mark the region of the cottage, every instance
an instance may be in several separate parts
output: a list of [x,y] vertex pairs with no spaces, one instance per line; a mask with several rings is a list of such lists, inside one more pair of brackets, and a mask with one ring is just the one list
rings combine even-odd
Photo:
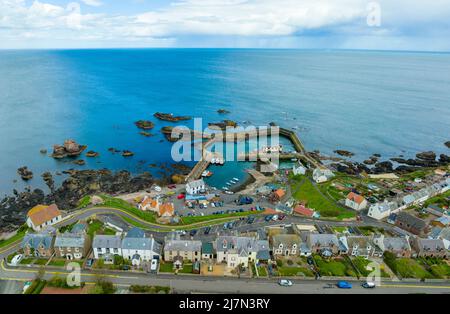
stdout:
[[158,211],[158,216],[161,217],[172,217],[174,214],[174,204],[172,203],[167,202],[160,205]]
[[89,251],[90,247],[90,240],[89,236],[85,233],[77,233],[65,232],[67,233],[60,234],[56,236],[55,244],[54,244],[56,256],[70,260],[77,259],[77,260],[81,259],[85,257]]
[[437,237],[439,239],[443,240],[445,248],[448,250],[450,250],[450,227],[446,227],[446,228],[441,229]]
[[269,243],[265,240],[258,240],[254,238],[247,237],[227,236],[221,236],[216,239],[215,246],[217,253],[217,263],[226,263],[229,268],[235,268],[241,266],[247,268],[249,262],[258,262],[261,260],[265,261],[270,259],[269,248]]
[[396,213],[401,209],[396,201],[390,201],[386,200],[383,202],[374,204],[369,207],[368,214],[369,217],[379,220],[381,220],[387,217],[393,213]]
[[313,217],[315,213],[312,209],[307,208],[303,205],[298,205],[294,208],[293,212],[296,214],[308,217]]
[[334,175],[331,170],[327,169],[323,169],[317,168],[313,170],[313,180],[317,183],[322,183],[327,181],[334,177]]
[[397,257],[404,257],[408,258],[411,257],[412,250],[409,241],[408,237],[386,237],[383,235],[376,235],[373,239],[374,244],[378,246],[382,252],[389,252],[393,254]]
[[164,247],[164,261],[174,261],[175,258],[182,261],[188,261],[195,262],[201,260],[201,255],[202,243],[201,241],[187,240],[166,240]]
[[305,175],[307,170],[306,167],[304,167],[299,161],[299,163],[294,165],[293,168],[293,174],[296,175]]
[[21,247],[25,256],[30,257],[49,258],[53,253],[53,249],[54,239],[53,235],[41,233],[37,234],[33,234],[27,233],[24,237],[21,244]]
[[103,259],[106,264],[113,264],[115,255],[122,256],[122,240],[120,236],[106,235],[96,235],[93,240],[93,244],[92,244],[94,256],[95,259]]
[[197,194],[204,190],[206,186],[204,180],[202,179],[198,179],[200,180],[195,180],[187,183],[186,186],[186,190],[187,194]]
[[145,211],[154,211],[154,212],[158,211],[159,204],[159,200],[146,196],[145,196],[143,200],[138,206],[139,209]]
[[412,240],[412,245],[415,251],[414,257],[432,257],[445,258],[448,256],[448,252],[444,244],[443,240],[439,239],[424,239],[417,237]]
[[336,255],[340,254],[340,247],[338,238],[333,234],[326,234],[310,233],[307,237],[307,242],[310,248],[312,253],[321,254],[325,256],[329,256]]
[[361,257],[368,258],[373,256],[375,251],[375,246],[373,242],[372,243],[372,238],[367,236],[348,236],[346,237],[348,248],[348,255],[357,257]]
[[147,238],[143,230],[139,228],[134,228],[130,230],[128,232],[122,241],[122,251],[123,257],[131,261],[133,266],[140,266],[143,261],[148,262],[155,258],[159,259],[160,254],[161,250],[161,245],[152,238]]
[[270,197],[270,201],[274,202],[278,202],[282,200],[286,193],[283,189],[278,189],[274,191],[273,191]]
[[357,211],[359,211],[365,209],[367,206],[367,201],[364,197],[353,192],[350,192],[347,197],[345,201],[345,205]]
[[271,239],[272,251],[274,256],[299,256],[299,251],[301,240],[299,236],[294,234],[280,234],[274,235]]
[[397,226],[402,229],[412,233],[416,235],[420,235],[425,233],[427,229],[427,223],[423,220],[417,217],[405,212],[400,212],[397,217],[395,224]]
[[56,224],[62,220],[62,215],[58,208],[56,204],[53,204],[49,206],[43,205],[38,205],[32,208],[27,214],[27,218],[26,222],[29,227],[36,231],[40,231],[44,229],[49,226]]

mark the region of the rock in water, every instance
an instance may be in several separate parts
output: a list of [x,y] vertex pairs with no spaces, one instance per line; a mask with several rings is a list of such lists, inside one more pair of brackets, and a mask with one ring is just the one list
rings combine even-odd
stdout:
[[146,120],[138,120],[140,121],[136,121],[135,124],[138,128],[146,130],[149,130],[154,128],[154,123],[150,121]]
[[55,145],[54,144],[52,157],[57,159],[61,159],[70,156],[77,156],[81,154],[81,153],[88,147],[84,145],[79,145],[78,143],[71,139],[65,141],[63,145]]
[[231,112],[225,109],[219,109],[216,111],[220,114],[227,114]]
[[25,167],[19,167],[17,171],[19,175],[20,175],[23,180],[27,181],[33,178],[33,172],[28,169],[27,166],[23,166]]
[[441,154],[439,160],[440,163],[444,163],[445,164],[450,163],[450,156],[443,154]]
[[122,153],[122,156],[125,157],[129,157],[134,156],[134,153],[128,150],[124,150]]
[[430,161],[434,161],[436,159],[436,155],[435,153],[431,151],[426,151],[428,152],[423,152],[416,154],[416,156],[418,159]]
[[354,153],[344,150],[335,150],[334,152],[339,155],[341,156],[350,157],[354,156]]
[[89,151],[86,153],[86,157],[90,157],[90,158],[94,157],[98,157],[99,155],[100,154],[94,151]]
[[450,148],[450,141],[448,141],[444,143],[447,148]]

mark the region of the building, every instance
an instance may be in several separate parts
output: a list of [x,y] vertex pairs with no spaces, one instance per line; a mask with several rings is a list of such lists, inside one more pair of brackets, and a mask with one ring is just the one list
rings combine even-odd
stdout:
[[202,254],[202,260],[213,260],[215,256],[215,254],[214,247],[212,242],[204,242],[203,241],[201,250]]
[[426,233],[427,227],[427,223],[423,220],[415,216],[405,212],[400,212],[397,216],[395,224],[398,227],[402,229],[412,233],[416,235],[420,235]]
[[172,217],[174,214],[174,209],[175,211],[174,204],[172,203],[167,202],[160,205],[158,211],[158,216],[161,217]]
[[431,214],[436,216],[441,217],[445,215],[448,215],[448,211],[447,211],[440,207],[436,205],[431,205],[423,209],[425,210],[425,211]]
[[438,235],[437,234],[437,238],[443,240],[445,248],[448,250],[450,250],[450,227],[446,227],[446,228],[441,229]]
[[215,242],[215,247],[217,254],[217,263],[226,263],[229,268],[235,268],[241,266],[247,268],[249,262],[253,262],[266,261],[270,260],[269,244],[267,240],[259,240],[249,237],[225,236],[219,236]]
[[392,213],[396,213],[400,211],[400,209],[401,209],[396,201],[390,201],[386,200],[383,202],[377,203],[370,206],[368,212],[368,216],[375,219],[380,220],[390,216]]
[[158,210],[159,204],[159,200],[146,196],[145,196],[141,203],[138,206],[139,209],[145,211],[152,211],[156,212]]
[[317,183],[322,183],[327,181],[334,177],[334,175],[331,170],[327,169],[323,169],[317,168],[313,170],[313,180]]
[[51,257],[54,251],[53,247],[54,243],[54,239],[53,235],[41,233],[37,234],[28,233],[24,237],[21,244],[21,248],[23,251],[24,256],[30,257],[47,258]]
[[307,170],[306,167],[304,167],[300,162],[294,165],[292,171],[293,169],[293,174],[296,175],[305,175]]
[[49,206],[43,205],[38,205],[32,208],[27,214],[27,218],[26,222],[29,227],[36,231],[40,231],[44,229],[49,226],[56,224],[62,220],[62,215],[58,208],[56,204],[53,204]]
[[299,236],[294,234],[279,234],[271,237],[271,244],[272,252],[274,256],[297,256],[299,255],[301,240]]
[[205,190],[206,186],[204,181],[203,179],[199,179],[199,180],[192,181],[187,183],[186,186],[186,190],[187,194],[197,194]]
[[95,259],[103,259],[106,264],[114,263],[114,256],[117,255],[122,256],[122,240],[120,236],[106,235],[95,235],[93,241],[92,246]]
[[443,240],[439,239],[423,239],[416,236],[412,241],[412,246],[415,251],[413,255],[415,257],[430,257],[445,258],[448,256],[448,252],[444,244]]
[[60,258],[65,258],[68,260],[78,260],[84,258],[90,250],[90,240],[89,236],[85,233],[77,233],[65,232],[67,233],[60,234],[56,236],[54,247],[55,255]]
[[444,228],[450,225],[450,217],[446,215],[444,216],[442,216],[432,221],[431,224],[438,227]]
[[134,228],[129,230],[125,237],[123,238],[122,243],[122,253],[123,257],[131,261],[133,266],[140,266],[143,261],[148,262],[155,258],[159,260],[161,249],[161,245],[152,238],[147,238],[143,230],[138,228]]
[[182,261],[188,261],[195,262],[201,260],[202,254],[202,241],[186,240],[166,240],[164,247],[164,260],[173,262],[175,258]]
[[272,202],[277,202],[281,201],[286,194],[285,190],[281,189],[276,189],[278,190],[273,191],[268,199]]
[[345,205],[357,211],[359,211],[365,209],[367,206],[367,200],[362,196],[353,192],[350,192],[347,197],[345,201]]
[[347,254],[350,256],[368,258],[373,256],[375,252],[375,246],[373,242],[372,243],[372,238],[368,236],[347,236],[346,239],[348,250]]
[[403,257],[407,258],[411,257],[412,252],[408,237],[386,237],[383,235],[376,235],[373,239],[374,244],[378,246],[382,252],[389,252],[393,254],[397,257]]
[[333,234],[326,234],[310,233],[307,237],[307,243],[310,248],[312,253],[320,254],[326,257],[330,257],[331,256],[340,254],[340,247],[338,238]]
[[311,209],[308,208],[303,205],[298,205],[293,209],[293,213],[304,216],[309,217],[313,217],[315,214],[315,212]]

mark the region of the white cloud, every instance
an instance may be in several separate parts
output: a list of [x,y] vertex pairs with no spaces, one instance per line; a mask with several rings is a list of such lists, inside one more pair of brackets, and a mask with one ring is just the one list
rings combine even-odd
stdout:
[[99,0],[80,0],[87,5],[97,7],[101,6],[104,4]]

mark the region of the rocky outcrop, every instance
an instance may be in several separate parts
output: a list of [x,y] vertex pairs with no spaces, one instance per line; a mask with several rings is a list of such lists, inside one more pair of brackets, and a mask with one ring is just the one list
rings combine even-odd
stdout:
[[166,126],[162,128],[161,127],[161,132],[169,142],[175,142],[179,140],[179,138],[172,137],[172,132],[174,128],[175,127],[170,126]]
[[154,128],[154,123],[152,121],[146,120],[138,120],[140,121],[136,121],[135,124],[138,128],[146,130],[149,130]]
[[56,159],[61,159],[67,157],[71,157],[78,156],[88,147],[84,145],[80,145],[75,141],[70,139],[65,141],[63,145],[54,145],[53,150],[52,157]]
[[450,148],[450,141],[448,141],[443,144],[448,148]]
[[53,193],[55,187],[54,184],[56,182],[54,182],[52,174],[49,172],[44,172],[41,176],[46,184]]
[[222,130],[224,130],[228,127],[235,127],[238,125],[237,122],[230,120],[224,120],[220,122],[210,123],[208,123],[208,125],[209,127],[218,128]]
[[216,111],[220,114],[228,114],[231,112],[225,109],[219,109]]
[[439,160],[440,163],[445,164],[446,164],[450,163],[450,156],[443,154],[441,154]]
[[189,116],[174,116],[174,115],[170,113],[166,113],[156,112],[154,115],[155,118],[165,121],[176,122],[180,121],[189,120],[193,119]]
[[23,180],[27,181],[33,178],[33,172],[29,170],[27,166],[24,166],[17,169],[17,173],[20,175]]
[[99,153],[91,150],[92,151],[88,151],[86,154],[86,157],[92,158],[94,157],[98,157],[99,155]]
[[128,150],[124,150],[122,153],[122,156],[125,157],[129,157],[134,156],[134,153]]
[[346,157],[350,157],[354,156],[354,153],[344,150],[335,150],[334,153],[338,154],[338,155]]
[[85,161],[80,159],[78,160],[73,161],[73,164],[78,165],[80,166],[85,165]]
[[423,152],[416,154],[416,157],[419,159],[429,161],[435,161],[436,157],[436,155],[435,153],[431,151],[426,151],[428,152]]
[[391,173],[393,170],[393,166],[392,162],[388,161],[382,161],[384,162],[379,162],[375,164],[374,169],[373,167],[372,172],[376,174],[385,173]]
[[42,154],[47,154],[48,150],[47,152],[47,149],[41,149],[40,152]]
[[155,136],[153,134],[148,132],[143,131],[138,133],[143,136],[148,137]]

